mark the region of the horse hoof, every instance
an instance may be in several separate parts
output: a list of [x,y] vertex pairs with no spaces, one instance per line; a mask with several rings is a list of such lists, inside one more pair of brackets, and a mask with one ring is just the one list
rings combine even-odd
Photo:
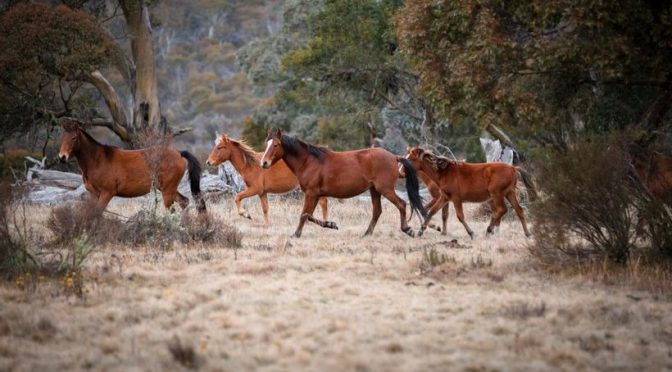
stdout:
[[291,236],[294,238],[299,238],[301,237],[301,233],[296,233],[296,232]]
[[326,228],[334,229],[338,230],[338,227],[335,222],[329,221],[325,221],[324,226]]
[[424,232],[424,230],[420,229],[418,232],[418,237],[419,237],[423,236]]

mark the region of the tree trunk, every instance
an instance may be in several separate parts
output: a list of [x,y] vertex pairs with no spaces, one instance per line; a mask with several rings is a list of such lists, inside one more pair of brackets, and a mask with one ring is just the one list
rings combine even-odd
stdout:
[[128,121],[119,97],[115,90],[103,75],[99,71],[95,71],[85,77],[85,79],[90,83],[95,86],[102,95],[109,109],[112,118],[112,122],[110,129],[121,139],[125,142],[131,142],[131,135],[128,130]]
[[142,0],[119,0],[132,38],[131,45],[132,56],[135,63],[135,81],[134,94],[133,127],[136,132],[159,131],[163,132],[166,128],[161,128],[161,115],[157,89],[155,65],[155,52],[153,46],[152,31],[147,7]]

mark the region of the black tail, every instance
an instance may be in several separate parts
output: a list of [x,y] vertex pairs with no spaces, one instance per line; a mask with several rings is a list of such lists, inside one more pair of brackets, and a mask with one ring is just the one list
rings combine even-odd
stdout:
[[191,192],[195,202],[198,211],[201,212],[206,210],[205,203],[201,196],[200,181],[202,169],[196,157],[187,151],[180,151],[181,156],[187,160],[188,164],[188,172]]
[[397,160],[403,165],[406,178],[406,187],[409,200],[411,205],[412,211],[415,210],[426,219],[427,213],[423,205],[423,201],[419,193],[419,183],[416,171],[412,165],[407,159],[401,157]]

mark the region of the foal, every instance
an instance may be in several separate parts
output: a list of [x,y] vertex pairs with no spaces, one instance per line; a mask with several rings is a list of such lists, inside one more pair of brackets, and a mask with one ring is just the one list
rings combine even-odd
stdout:
[[[493,215],[486,233],[492,233],[495,227],[499,225],[503,216],[507,210],[504,202],[504,198],[508,199],[515,210],[521,222],[525,235],[530,236],[522,209],[518,202],[516,194],[516,168],[503,163],[483,163],[475,164],[454,162],[445,158],[439,157],[418,147],[407,149],[406,157],[419,173],[424,173],[441,188],[442,192],[438,201],[431,207],[419,233],[420,235],[425,230],[432,216],[447,203],[452,201],[458,218],[473,240],[473,232],[465,221],[461,202],[478,202],[491,201]],[[404,170],[400,169],[400,173]]]
[[[190,187],[199,212],[205,212],[206,206],[200,195],[200,182],[201,168],[196,158],[187,151],[178,151],[167,146],[160,146],[136,150],[127,150],[100,144],[75,123],[68,123],[63,125],[64,130],[61,136],[59,158],[63,162],[75,157],[82,172],[82,176],[85,187],[97,201],[98,208],[103,211],[114,196],[125,197],[135,197],[148,194],[151,190],[154,175],[158,183],[158,187],[162,194],[165,208],[170,208],[175,201],[184,209],[188,204],[188,199],[176,190],[187,168],[189,172]],[[158,164],[151,166],[155,158]]]
[[[264,216],[265,224],[269,226],[267,193],[277,194],[286,193],[298,187],[298,179],[281,159],[268,170],[263,170],[259,164],[260,153],[256,152],[244,142],[232,139],[222,133],[215,142],[215,146],[208,157],[206,164],[214,166],[230,161],[233,166],[243,179],[247,188],[236,195],[235,202],[239,216],[251,219],[250,214],[241,207],[242,200],[255,195],[259,196]],[[328,218],[327,198],[320,198],[319,202],[324,220]]]
[[395,193],[395,185],[399,175],[396,167],[400,161],[405,170],[407,191],[411,206],[424,216],[426,215],[419,193],[419,185],[415,171],[408,160],[396,156],[381,148],[372,148],[352,151],[338,152],[322,147],[315,146],[283,134],[279,130],[275,133],[269,132],[267,139],[267,146],[261,161],[261,166],[267,169],[282,159],[296,176],[305,195],[303,210],[294,236],[300,238],[306,219],[327,228],[337,228],[334,222],[316,220],[312,215],[319,197],[352,198],[370,189],[373,213],[369,226],[364,235],[371,235],[382,211],[381,202],[381,195],[391,201],[399,210],[402,231],[410,236],[414,235],[406,220],[406,202]]

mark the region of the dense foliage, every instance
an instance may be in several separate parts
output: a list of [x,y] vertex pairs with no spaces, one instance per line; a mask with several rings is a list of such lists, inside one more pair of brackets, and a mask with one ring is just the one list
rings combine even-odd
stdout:
[[249,45],[238,54],[239,60],[254,84],[273,94],[272,100],[255,112],[244,133],[262,132],[267,128],[278,127],[289,129],[307,140],[326,144],[338,149],[358,148],[370,144],[369,122],[374,126],[384,146],[395,152],[402,152],[407,142],[418,143],[459,145],[463,153],[475,154],[477,132],[473,126],[455,127],[435,117],[432,107],[416,92],[417,76],[411,70],[406,57],[399,53],[392,17],[402,4],[401,1],[328,1],[318,3],[292,0],[285,3],[283,27],[277,34]]
[[93,71],[107,65],[120,56],[119,50],[111,37],[98,27],[94,19],[83,11],[72,9],[62,5],[54,7],[42,4],[21,3],[0,14],[0,49],[4,51],[0,56],[0,139],[4,139],[9,134],[28,130],[37,123],[46,123],[50,125],[56,117],[70,115],[73,111],[90,107],[90,101],[77,93],[81,86],[77,75]]
[[[421,1],[407,1],[397,17],[398,35],[402,47],[413,60],[413,64],[420,77],[420,88],[440,110],[443,115],[453,121],[469,116],[482,125],[493,122],[517,131],[521,137],[536,144],[549,144],[562,148],[586,132],[598,133],[623,128],[642,121],[651,110],[656,98],[669,91],[672,78],[669,68],[672,62],[672,23],[670,4],[666,2],[632,1],[580,1],[559,0],[547,2],[505,1]],[[647,118],[655,128],[662,127],[663,112]],[[668,101],[661,111],[668,112],[671,105]]]

